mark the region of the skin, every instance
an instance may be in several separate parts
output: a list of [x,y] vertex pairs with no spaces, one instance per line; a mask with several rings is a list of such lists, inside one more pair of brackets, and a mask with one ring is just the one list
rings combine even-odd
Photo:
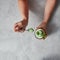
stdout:
[[[21,32],[25,31],[26,27],[28,24],[29,15],[29,11],[28,0],[18,0],[18,6],[21,14],[22,20],[23,21],[20,21],[14,24],[14,31],[17,32]],[[40,25],[35,28],[38,29],[42,28],[46,33],[47,35],[47,25],[49,21],[49,19],[54,9],[56,2],[56,0],[47,0],[45,8],[43,20],[42,20],[41,24],[38,24]]]

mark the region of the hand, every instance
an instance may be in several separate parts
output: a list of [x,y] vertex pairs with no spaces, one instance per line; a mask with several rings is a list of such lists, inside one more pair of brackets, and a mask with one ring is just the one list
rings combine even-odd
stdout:
[[36,30],[39,29],[43,29],[45,32],[47,36],[47,24],[44,22],[42,22],[36,29]]
[[23,19],[22,21],[15,23],[14,27],[14,31],[17,32],[24,32],[26,28],[26,27],[28,24],[28,20]]

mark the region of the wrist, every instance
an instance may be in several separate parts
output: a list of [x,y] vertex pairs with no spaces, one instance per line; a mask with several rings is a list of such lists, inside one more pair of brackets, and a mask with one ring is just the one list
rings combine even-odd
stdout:
[[24,20],[28,21],[28,17],[22,17],[22,20]]

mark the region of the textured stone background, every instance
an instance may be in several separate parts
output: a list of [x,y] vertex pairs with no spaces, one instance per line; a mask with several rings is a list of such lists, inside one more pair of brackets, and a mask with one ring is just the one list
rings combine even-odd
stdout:
[[[13,31],[13,27],[14,23],[21,20],[20,13],[18,9],[18,5],[17,0],[0,0],[0,60],[60,60],[60,1],[58,0],[57,1],[56,9],[55,10],[51,20],[48,27],[49,27],[48,29],[48,33],[49,35],[46,39],[45,41],[36,39],[34,36],[34,33],[25,32],[21,34],[22,33],[16,33]],[[27,28],[32,27],[34,28],[39,25],[39,24],[42,20],[45,6],[46,0],[30,0],[29,3],[30,13],[29,17],[30,15],[29,20],[29,24]]]

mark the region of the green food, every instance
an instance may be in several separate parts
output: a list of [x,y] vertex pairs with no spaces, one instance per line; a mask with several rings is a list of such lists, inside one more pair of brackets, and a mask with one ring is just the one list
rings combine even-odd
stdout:
[[34,32],[34,29],[32,28],[27,29],[28,32]]
[[36,38],[41,39],[45,39],[46,35],[44,31],[41,29],[39,29],[35,31],[35,34]]
[[25,30],[29,32],[34,32],[36,38],[41,39],[45,39],[47,35],[46,34],[44,30],[42,29],[37,29],[35,32],[33,28],[28,28],[30,29]]

